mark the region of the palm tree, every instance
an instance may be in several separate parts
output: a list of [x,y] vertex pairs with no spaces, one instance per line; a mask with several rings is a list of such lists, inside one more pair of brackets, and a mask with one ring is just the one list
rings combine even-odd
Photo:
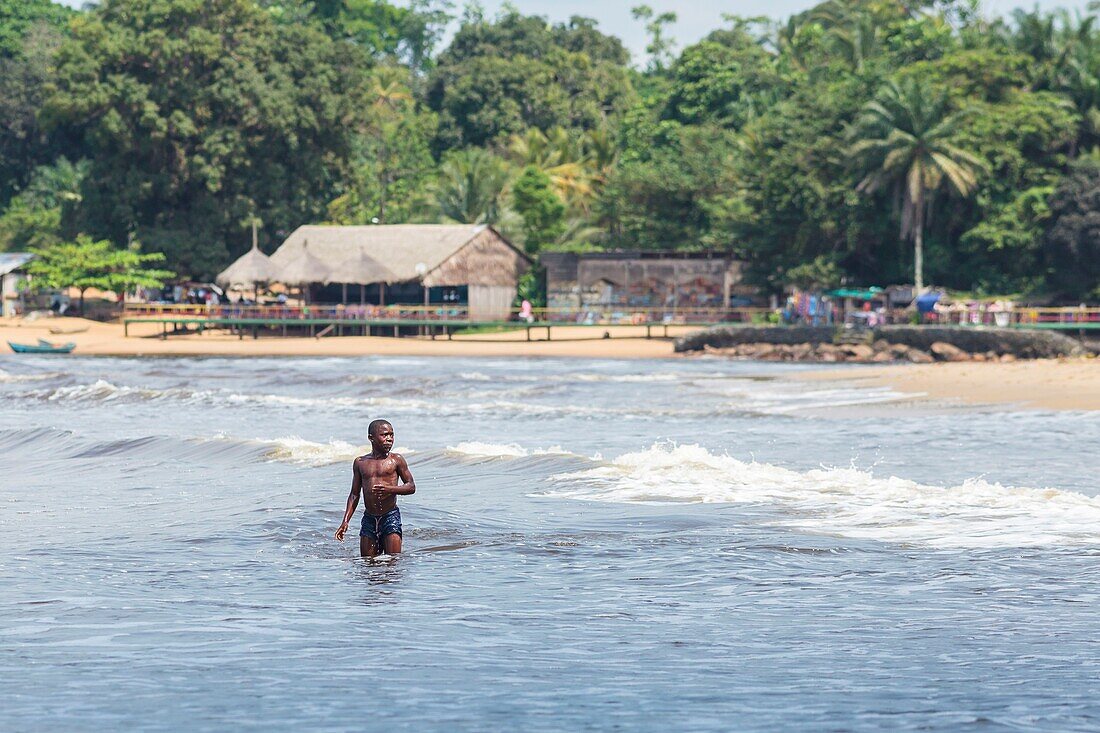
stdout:
[[876,20],[863,4],[845,0],[828,0],[807,12],[809,20],[821,26],[826,31],[826,38],[856,70],[862,70],[866,59],[876,54],[880,48],[879,29]]
[[505,160],[483,149],[471,148],[465,150],[455,151],[446,156],[440,170],[440,175],[433,188],[439,212],[445,218],[455,222],[496,224],[502,213],[504,193],[509,182],[509,169]]
[[394,123],[401,113],[404,105],[412,102],[412,94],[404,83],[407,72],[394,67],[380,66],[375,72],[370,81],[369,96],[371,108],[369,116],[369,124],[378,141],[379,176],[380,194],[378,217],[379,223],[385,223],[388,189],[393,173],[390,167],[390,153],[387,137],[395,133]]
[[521,168],[531,164],[549,176],[553,188],[562,200],[586,211],[594,193],[591,161],[581,142],[576,141],[564,127],[557,126],[546,132],[533,128],[522,134],[514,134],[508,143],[507,154],[514,164]]
[[913,240],[915,256],[915,286],[918,294],[923,291],[923,231],[935,196],[945,184],[950,191],[962,197],[970,197],[976,186],[978,173],[986,167],[981,159],[953,143],[965,114],[951,111],[946,94],[933,92],[927,84],[911,79],[900,84],[889,82],[875,100],[867,104],[851,129],[849,138],[855,141],[850,150],[866,173],[856,190],[868,194],[891,188],[902,209],[900,237]]
[[1050,88],[1065,94],[1078,112],[1081,120],[1077,136],[1071,143],[1069,153],[1074,158],[1081,147],[1086,148],[1095,143],[1100,132],[1100,36],[1092,30],[1097,16],[1075,17],[1064,11],[1060,15],[1060,36],[1063,48],[1056,67],[1051,72]]

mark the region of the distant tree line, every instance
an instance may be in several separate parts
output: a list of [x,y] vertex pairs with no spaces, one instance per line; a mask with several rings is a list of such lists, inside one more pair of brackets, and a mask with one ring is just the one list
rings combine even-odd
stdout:
[[1100,298],[1100,34],[1094,14],[1018,10],[1005,18],[982,15],[975,0],[830,0],[783,22],[728,16],[723,27],[680,51],[666,30],[676,16],[639,5],[633,13],[649,34],[647,57],[633,65],[622,43],[581,16],[557,25],[508,7],[494,18],[469,5],[447,47],[438,49],[451,4],[418,0],[401,7],[379,0],[104,0],[80,12],[41,0],[0,1],[0,249],[47,249],[56,244],[93,241],[163,255],[166,269],[207,279],[248,247],[247,226],[258,217],[268,249],[301,223],[486,222],[529,251],[624,248],[732,251],[749,262],[749,275],[763,287],[921,282],[984,294],[1014,294],[1063,302]]

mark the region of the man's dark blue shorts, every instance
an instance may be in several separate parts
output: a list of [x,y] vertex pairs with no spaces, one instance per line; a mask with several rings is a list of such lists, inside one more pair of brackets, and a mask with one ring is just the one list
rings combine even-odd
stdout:
[[381,541],[384,536],[391,534],[403,535],[399,508],[395,508],[381,516],[374,516],[364,512],[361,528],[360,537],[370,538],[376,546],[381,546]]

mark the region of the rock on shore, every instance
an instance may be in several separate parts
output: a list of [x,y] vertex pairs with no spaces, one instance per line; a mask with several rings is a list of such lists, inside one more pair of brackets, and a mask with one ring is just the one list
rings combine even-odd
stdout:
[[883,363],[898,362],[916,363],[978,361],[1014,361],[1020,358],[1051,358],[1082,355],[1087,352],[1078,341],[1058,333],[1014,329],[887,326],[860,334],[829,327],[772,327],[730,326],[695,332],[676,341],[676,352],[700,352],[754,360],[775,361]]

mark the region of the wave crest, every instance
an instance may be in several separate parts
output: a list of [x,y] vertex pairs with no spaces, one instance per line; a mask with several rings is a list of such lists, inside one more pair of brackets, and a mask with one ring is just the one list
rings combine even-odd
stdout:
[[637,503],[753,503],[777,508],[785,516],[777,524],[852,538],[948,547],[1030,546],[1056,544],[1095,544],[1100,542],[1100,499],[1052,488],[1007,487],[978,478],[948,487],[926,485],[897,477],[879,478],[857,468],[824,468],[801,472],[764,463],[747,462],[709,451],[698,445],[655,444],[648,450],[623,454],[606,464],[586,470],[558,474],[551,479],[562,486],[549,496],[598,501]]
[[520,458],[534,456],[572,456],[576,455],[558,446],[553,446],[549,448],[527,449],[515,443],[506,444],[469,441],[446,447],[446,453],[457,456],[477,458],[494,458],[501,459]]

